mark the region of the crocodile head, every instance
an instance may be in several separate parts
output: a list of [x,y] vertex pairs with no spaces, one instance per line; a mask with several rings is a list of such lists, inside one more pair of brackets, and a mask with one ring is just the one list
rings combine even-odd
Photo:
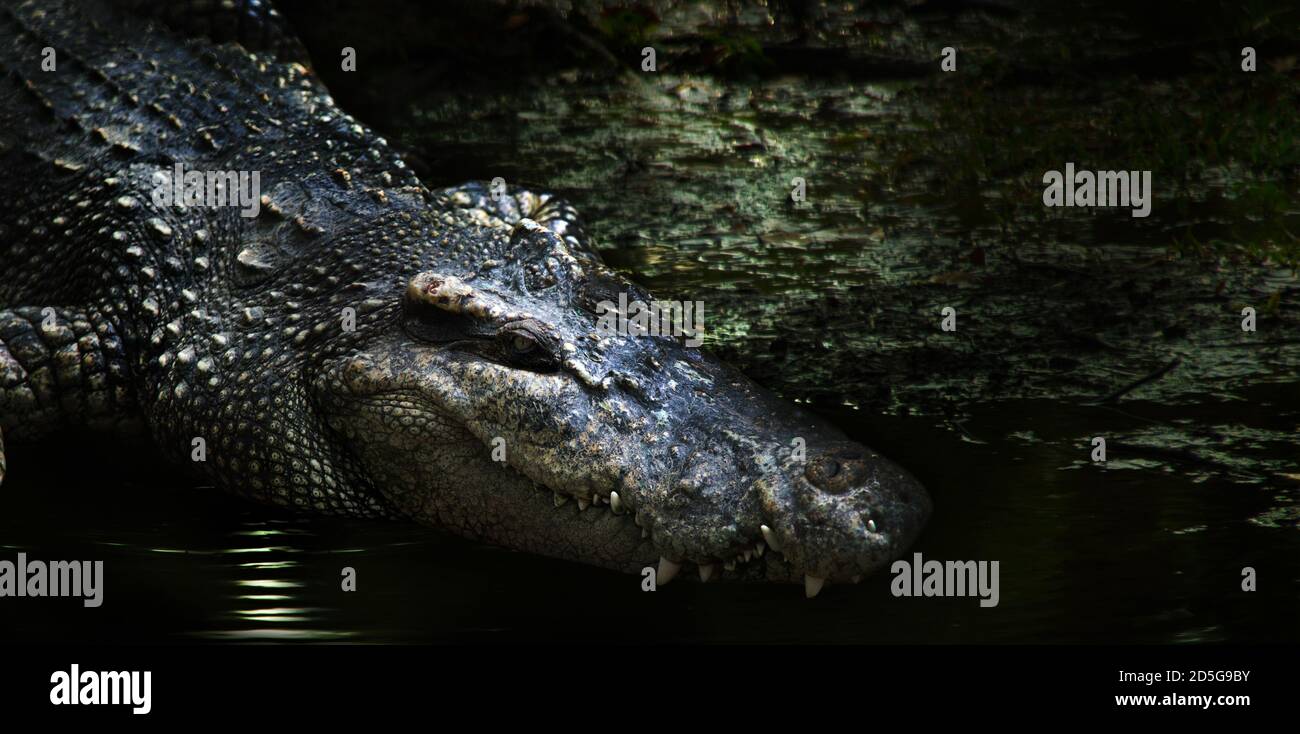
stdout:
[[932,507],[925,489],[901,467],[762,389],[730,367],[670,336],[644,334],[612,324],[610,304],[652,303],[645,292],[527,218],[515,227],[511,246],[472,272],[420,271],[403,289],[400,316],[358,352],[334,363],[323,388],[328,421],[360,459],[374,484],[399,511],[415,519],[506,546],[634,572],[657,563],[659,584],[669,581],[685,563],[697,567],[700,577],[804,582],[810,596],[826,581],[852,582],[897,558],[916,537]]

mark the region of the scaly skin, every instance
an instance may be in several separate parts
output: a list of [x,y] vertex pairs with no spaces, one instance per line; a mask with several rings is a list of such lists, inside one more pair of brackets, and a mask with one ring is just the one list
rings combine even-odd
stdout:
[[[232,44],[185,37],[115,7],[52,0],[7,6],[0,20],[0,154],[6,173],[0,198],[0,354],[0,432],[30,438],[62,423],[142,424],[161,448],[223,488],[261,501],[325,513],[408,518],[503,546],[634,572],[658,561],[661,584],[689,561],[703,577],[805,581],[810,596],[827,580],[852,581],[901,555],[927,519],[931,505],[923,488],[901,468],[780,400],[707,355],[666,337],[607,335],[596,330],[596,302],[652,298],[601,263],[572,209],[553,197],[515,189],[495,200],[478,184],[433,192],[422,186],[381,138],[338,109],[306,67]],[[236,207],[154,205],[153,174],[180,161],[190,170],[259,171],[262,199],[257,217],[241,217]],[[41,48],[57,49],[58,70],[40,71]],[[792,451],[796,437],[806,444],[806,461]],[[192,462],[200,438],[207,460]]]

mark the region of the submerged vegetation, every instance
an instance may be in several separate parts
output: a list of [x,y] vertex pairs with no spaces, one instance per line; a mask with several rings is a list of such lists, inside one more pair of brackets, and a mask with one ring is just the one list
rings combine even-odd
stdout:
[[961,200],[994,219],[1024,221],[1060,216],[1041,207],[1041,174],[1071,160],[1108,170],[1153,170],[1158,187],[1160,215],[1175,228],[1170,246],[1180,254],[1296,269],[1300,264],[1300,212],[1295,205],[1300,177],[1300,115],[1283,113],[1300,109],[1300,77],[1265,69],[1257,74],[1242,73],[1228,57],[1229,72],[1205,72],[1152,80],[1133,76],[1069,88],[1009,85],[994,77],[973,85],[948,78],[912,92],[918,111],[913,129],[888,141],[887,172],[893,182],[905,181],[919,160],[942,161],[942,174],[925,181],[937,199]]

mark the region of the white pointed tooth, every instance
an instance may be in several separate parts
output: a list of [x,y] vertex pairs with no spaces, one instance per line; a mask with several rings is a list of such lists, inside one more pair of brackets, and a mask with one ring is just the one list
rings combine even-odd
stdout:
[[617,491],[612,491],[610,495],[610,503],[612,511],[616,514],[621,514],[623,509],[623,504]]
[[754,555],[760,557],[765,553],[766,545],[760,541],[755,547],[754,551]]
[[822,589],[825,583],[825,579],[809,575],[805,575],[805,592],[806,598],[811,599],[817,596]]
[[852,577],[852,582],[855,584],[860,583],[862,579],[862,575],[856,575]]
[[728,571],[734,571],[736,565],[734,560],[729,560],[724,563],[724,569]]
[[598,506],[602,504],[602,497],[598,494],[592,494],[592,504]]
[[580,511],[584,511],[586,509],[590,506],[590,502],[584,498],[578,498],[577,503]]
[[752,551],[746,548],[741,554],[742,559],[743,558],[744,562],[750,562],[752,555]]
[[761,525],[761,531],[764,539],[769,546],[774,550],[781,551],[782,547],[774,531],[766,525]]
[[566,496],[556,493],[555,493],[553,497],[553,502],[555,507],[560,507],[566,503],[570,499]]
[[699,574],[702,582],[708,582],[714,573],[715,568],[715,564],[703,564],[699,566]]
[[657,584],[667,584],[676,576],[680,568],[680,564],[673,562],[665,557],[660,558],[656,579]]
[[877,527],[874,519],[868,521],[867,526],[870,532],[877,532]]
[[647,529],[643,528],[641,530],[641,536],[643,539],[649,537],[649,533]]

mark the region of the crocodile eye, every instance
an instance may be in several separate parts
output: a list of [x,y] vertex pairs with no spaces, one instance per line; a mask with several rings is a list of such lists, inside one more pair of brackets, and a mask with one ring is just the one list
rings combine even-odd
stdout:
[[520,333],[516,333],[511,340],[511,346],[514,352],[521,355],[526,355],[538,348],[537,342],[530,336]]
[[522,368],[537,371],[550,371],[559,366],[558,338],[553,336],[545,325],[532,319],[505,324],[497,334],[499,353],[502,359]]

